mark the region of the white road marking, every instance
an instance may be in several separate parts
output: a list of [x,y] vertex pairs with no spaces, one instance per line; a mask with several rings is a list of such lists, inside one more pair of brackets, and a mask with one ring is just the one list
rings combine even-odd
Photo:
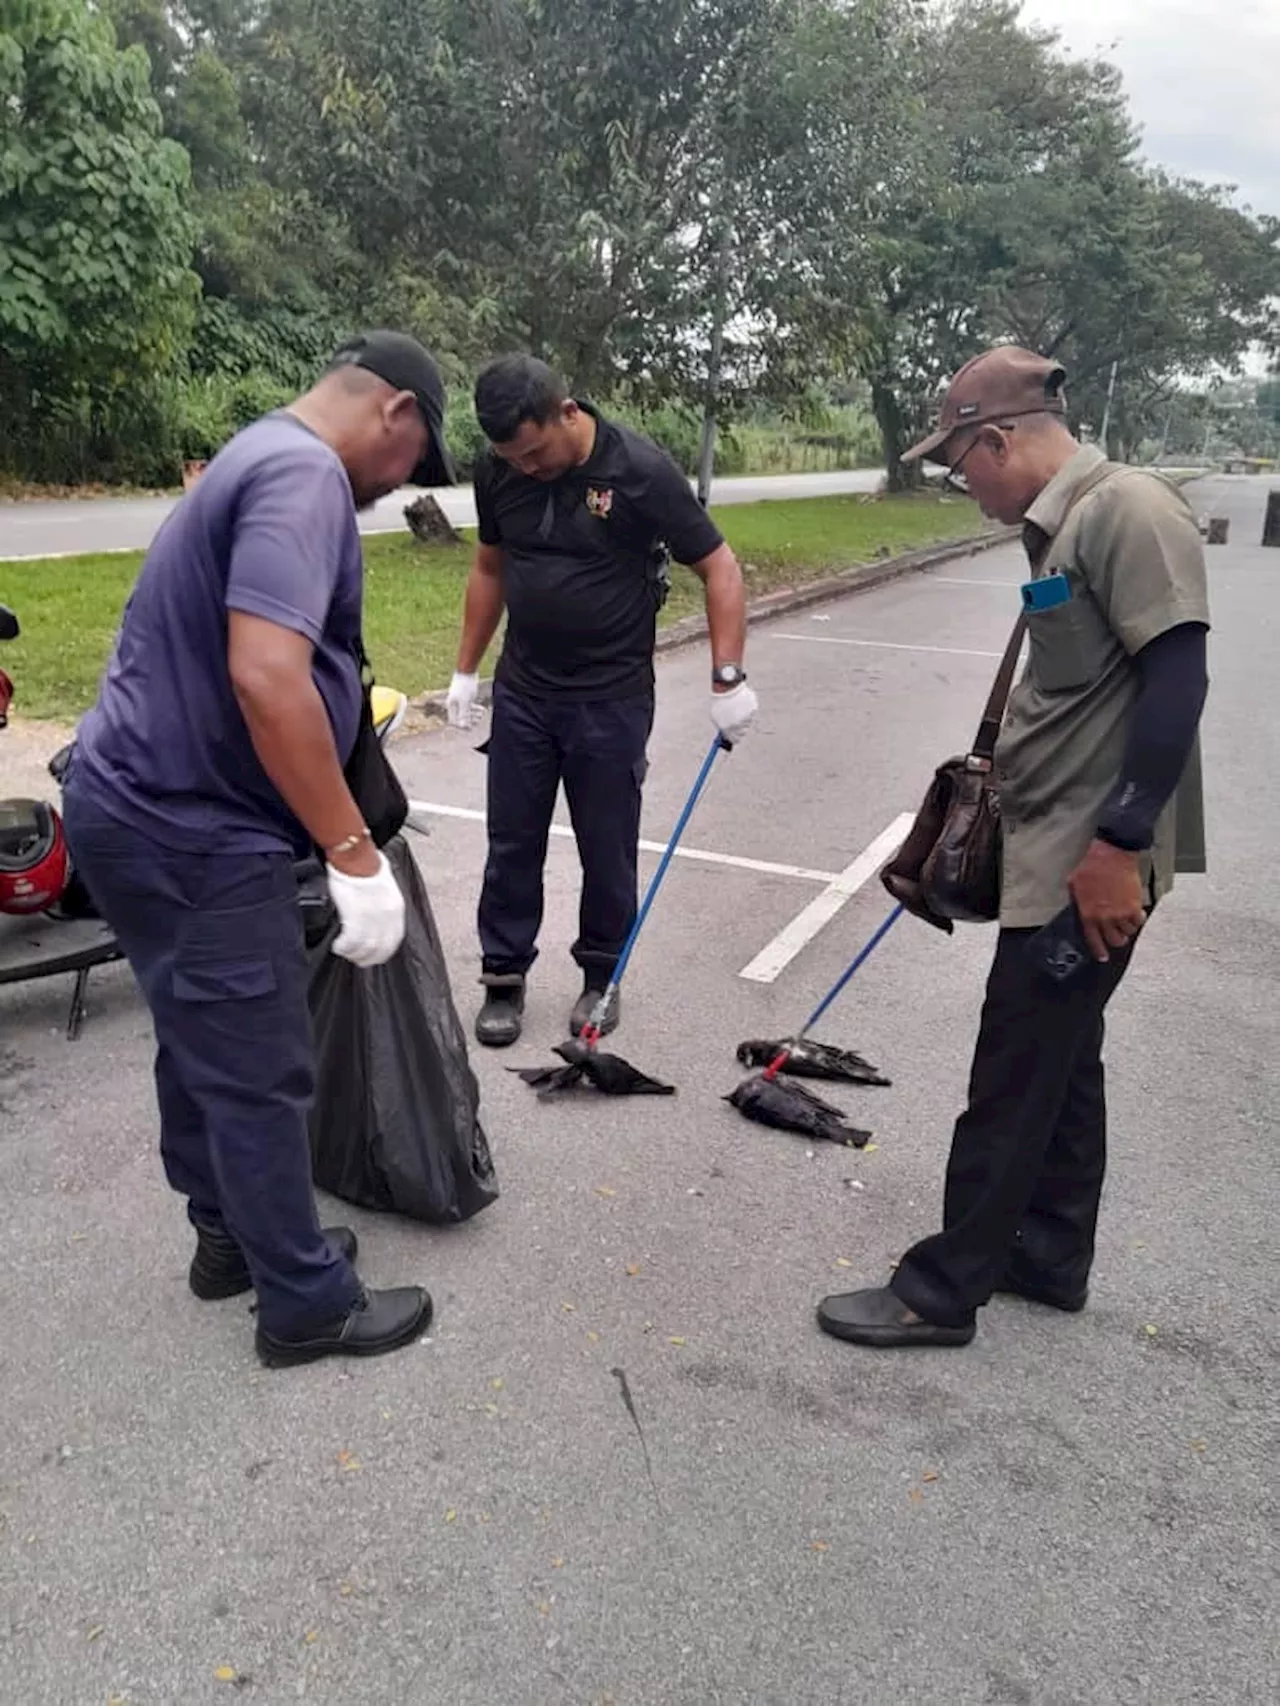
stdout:
[[1002,652],[934,646],[811,634],[776,632],[771,637],[778,640],[877,649],[893,649],[902,651],[981,658],[1001,658]]
[[[674,857],[764,874],[827,885],[839,882],[842,874],[786,864],[776,863],[705,850],[681,846],[676,848]],[[484,811],[410,799],[409,806],[411,814],[432,815],[482,823],[486,820]],[[666,849],[666,844],[641,839],[638,845],[642,851],[662,854]],[[573,829],[569,826],[553,824],[551,830],[552,837],[573,839]]]
[[914,813],[904,813],[897,818],[773,939],[756,956],[738,975],[744,979],[760,983],[772,983],[785,968],[816,936],[897,850],[914,822]]
[[955,586],[997,588],[1007,591],[1016,590],[1021,583],[1011,580],[984,579],[927,575],[927,580],[933,584]]

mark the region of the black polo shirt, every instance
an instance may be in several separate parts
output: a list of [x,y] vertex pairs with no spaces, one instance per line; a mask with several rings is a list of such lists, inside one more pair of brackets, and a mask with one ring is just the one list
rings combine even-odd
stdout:
[[672,457],[648,439],[580,404],[597,422],[596,444],[588,461],[550,483],[521,474],[491,451],[476,465],[475,490],[479,537],[483,544],[500,547],[508,628],[495,679],[527,695],[599,699],[638,697],[654,691],[653,657],[660,595],[657,568],[664,547],[683,565],[698,562],[720,546],[723,538]]

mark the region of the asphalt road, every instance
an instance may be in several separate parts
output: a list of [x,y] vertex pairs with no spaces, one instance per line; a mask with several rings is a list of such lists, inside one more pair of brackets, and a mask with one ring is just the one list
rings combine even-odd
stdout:
[[[968,739],[1015,608],[1021,561],[1009,546],[752,632],[748,665],[763,699],[761,726],[718,767],[686,844],[755,865],[677,859],[631,966],[615,1050],[679,1086],[675,1099],[543,1106],[505,1066],[549,1060],[577,986],[570,961],[578,867],[571,840],[553,841],[545,928],[525,1041],[511,1057],[476,1056],[503,1197],[476,1222],[447,1233],[352,1212],[370,1282],[424,1279],[439,1303],[430,1342],[368,1365],[269,1373],[256,1366],[245,1301],[199,1306],[184,1288],[189,1236],[156,1158],[147,1021],[123,969],[96,975],[86,1032],[64,1042],[65,982],[0,993],[0,1265],[7,1328],[0,1343],[0,1671],[23,1706],[210,1706],[225,1699],[352,1706],[796,1706],[1228,1706],[1277,1698],[1276,1255],[1280,897],[1268,877],[1280,833],[1275,658],[1280,635],[1280,553],[1258,549],[1264,486],[1224,477],[1195,489],[1197,506],[1231,517],[1231,544],[1212,551],[1212,693],[1204,729],[1211,873],[1182,883],[1154,923],[1112,1013],[1109,1049],[1113,1152],[1091,1303],[1080,1318],[997,1299],[969,1349],[874,1354],[820,1336],[812,1308],[825,1291],[880,1281],[903,1247],[936,1225],[950,1124],[961,1103],[992,934],[972,927],[947,940],[905,919],[858,975],[820,1034],[863,1050],[895,1083],[838,1097],[875,1132],[873,1150],[822,1149],[745,1123],[719,1099],[741,1076],[734,1045],[794,1028],[888,909],[877,884],[864,887],[766,984],[739,975],[853,859],[921,795],[933,763]],[[665,838],[710,739],[699,648],[663,659],[644,834]],[[437,815],[418,849],[468,1025],[478,996],[472,926],[484,837],[473,818]],[[480,732],[417,737],[394,750],[413,795],[464,814],[482,804]]]
[[[88,498],[40,502],[0,503],[0,560],[84,552],[145,548],[178,500],[173,498]],[[714,481],[711,502],[722,505],[876,490],[883,476],[879,469],[829,473],[731,478]],[[405,529],[404,508],[421,494],[418,488],[406,488],[380,501],[360,516],[360,527],[365,534]],[[467,485],[435,491],[434,495],[454,526],[475,526],[476,517],[471,487]]]

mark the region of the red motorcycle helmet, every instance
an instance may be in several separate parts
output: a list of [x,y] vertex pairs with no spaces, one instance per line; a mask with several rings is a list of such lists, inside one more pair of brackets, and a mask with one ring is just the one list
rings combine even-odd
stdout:
[[60,815],[46,802],[26,799],[0,800],[0,914],[23,915],[42,913],[57,904],[66,889],[70,875],[70,859]]

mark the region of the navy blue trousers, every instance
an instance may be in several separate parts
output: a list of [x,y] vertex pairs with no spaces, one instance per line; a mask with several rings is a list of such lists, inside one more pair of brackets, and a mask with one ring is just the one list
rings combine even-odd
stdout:
[[543,870],[558,788],[562,782],[583,871],[578,936],[571,953],[594,987],[605,987],[636,917],[638,841],[647,744],[655,714],[653,696],[607,702],[581,702],[530,698],[495,683],[488,755],[488,852],[477,918],[485,972],[524,973],[534,963],[544,907]]
[[163,1160],[170,1186],[187,1198],[191,1222],[224,1229],[240,1243],[256,1290],[261,1325],[282,1333],[348,1311],[359,1290],[351,1265],[322,1237],[312,1187],[307,1117],[313,1093],[314,1069],[301,919],[292,859],[286,854],[183,855],[117,822],[76,790],[73,770],[64,787],[65,826],[73,859],[97,907],[117,935],[151,1011],[157,1044],[155,1068]]

